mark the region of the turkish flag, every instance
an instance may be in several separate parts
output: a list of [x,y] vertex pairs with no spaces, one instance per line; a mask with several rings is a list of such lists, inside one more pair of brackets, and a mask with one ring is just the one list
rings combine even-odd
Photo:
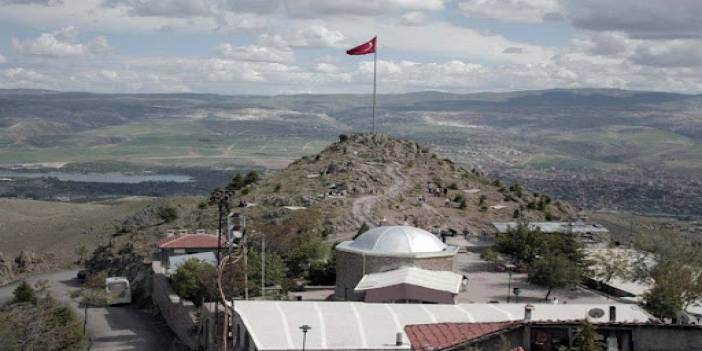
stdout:
[[372,39],[366,42],[346,51],[347,55],[364,55],[374,53],[376,52],[376,37],[373,37]]

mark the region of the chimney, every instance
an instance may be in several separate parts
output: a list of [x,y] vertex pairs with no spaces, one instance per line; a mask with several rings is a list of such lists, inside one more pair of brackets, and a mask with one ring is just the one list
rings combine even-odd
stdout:
[[396,335],[396,341],[395,345],[398,346],[404,345],[403,344],[403,333],[401,332],[397,332]]
[[166,235],[167,237],[171,237],[175,235],[175,230],[171,229],[169,230],[167,230]]
[[529,304],[528,303],[525,307],[524,321],[528,321],[527,322],[532,320],[532,312],[535,308],[533,305]]
[[616,311],[616,307],[614,306],[610,306],[609,309],[609,322],[611,322],[613,323],[617,321]]

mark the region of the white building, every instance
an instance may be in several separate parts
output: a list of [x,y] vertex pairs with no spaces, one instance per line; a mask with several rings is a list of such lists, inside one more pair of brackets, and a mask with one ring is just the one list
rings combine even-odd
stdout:
[[[273,301],[235,301],[233,327],[235,350],[258,351],[299,350],[303,348],[303,333],[300,327],[304,325],[311,327],[305,337],[305,350],[407,350],[411,348],[404,330],[406,325],[434,323],[463,323],[513,321],[523,320],[525,316],[525,304],[466,304],[448,305],[363,303],[359,302],[295,302]],[[609,323],[612,317],[607,313],[613,305],[616,310],[614,322],[644,323],[650,321],[653,317],[636,305],[618,304],[612,305],[536,304],[531,314],[531,321],[569,321],[580,320],[588,316],[593,323]],[[398,332],[402,340],[397,342]]]

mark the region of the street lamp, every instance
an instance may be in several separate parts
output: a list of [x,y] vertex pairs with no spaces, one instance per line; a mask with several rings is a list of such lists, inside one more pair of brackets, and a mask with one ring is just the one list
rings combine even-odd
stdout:
[[507,303],[510,303],[511,293],[511,285],[512,271],[508,271],[508,290]]
[[521,289],[519,287],[515,287],[513,290],[513,294],[515,295],[516,303],[520,303],[518,301],[519,296],[521,292]]
[[305,349],[306,343],[306,335],[309,330],[311,330],[311,327],[307,325],[303,325],[299,327],[302,331],[303,332],[303,336],[302,351],[306,350]]

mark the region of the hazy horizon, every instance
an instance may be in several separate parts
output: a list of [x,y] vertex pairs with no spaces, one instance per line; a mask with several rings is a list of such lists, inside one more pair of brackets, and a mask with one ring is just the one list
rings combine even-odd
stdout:
[[348,56],[345,50],[378,35],[378,94],[433,90],[462,93],[493,91],[499,92],[561,88],[616,88],[634,90],[702,93],[702,3],[687,0],[674,2],[625,0],[614,2],[595,0],[386,0],[352,1],[296,0],[0,0],[0,88],[32,88],[71,91],[149,93],[189,92],[234,95],[271,95],[309,93],[370,93],[373,70],[373,56]]

